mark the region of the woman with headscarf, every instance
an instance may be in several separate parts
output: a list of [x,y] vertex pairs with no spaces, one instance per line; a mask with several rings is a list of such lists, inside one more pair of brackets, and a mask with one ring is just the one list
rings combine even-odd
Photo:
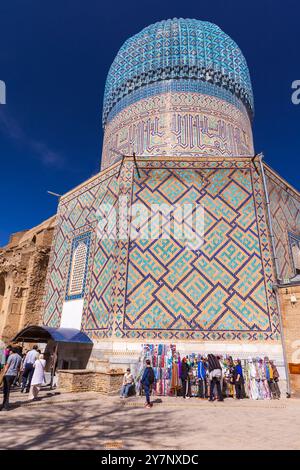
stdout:
[[31,382],[30,391],[28,398],[29,400],[33,400],[37,399],[40,390],[42,386],[45,382],[45,371],[46,361],[43,354],[40,354],[38,358],[36,360],[33,366],[34,370]]
[[214,389],[215,385],[217,387],[217,391],[218,401],[222,401],[224,400],[222,394],[221,388],[222,370],[221,365],[217,357],[212,354],[208,354],[208,366],[210,385],[210,396],[209,401],[214,401]]

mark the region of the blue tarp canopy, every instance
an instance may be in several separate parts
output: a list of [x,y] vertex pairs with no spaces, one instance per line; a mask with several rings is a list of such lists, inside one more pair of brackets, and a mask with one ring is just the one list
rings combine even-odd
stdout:
[[36,326],[32,325],[34,326],[29,326],[20,331],[13,339],[12,341],[17,342],[47,342],[51,339],[56,342],[74,343],[93,344],[90,338],[86,334],[79,330],[70,328],[56,328],[45,326]]

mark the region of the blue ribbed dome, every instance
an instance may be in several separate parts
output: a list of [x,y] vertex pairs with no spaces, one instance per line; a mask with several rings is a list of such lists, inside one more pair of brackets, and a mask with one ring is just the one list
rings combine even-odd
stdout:
[[240,100],[246,107],[249,114],[253,115],[253,96],[249,72],[246,61],[241,51],[235,42],[217,26],[208,22],[192,19],[179,19],[175,18],[158,22],[145,28],[139,33],[127,40],[120,49],[110,68],[106,83],[103,110],[103,125],[107,122],[109,114],[116,104],[133,92],[151,84],[167,80],[183,80],[208,82],[224,90]]

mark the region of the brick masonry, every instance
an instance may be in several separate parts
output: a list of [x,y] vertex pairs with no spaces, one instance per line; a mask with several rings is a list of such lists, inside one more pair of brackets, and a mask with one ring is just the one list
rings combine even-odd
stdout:
[[93,391],[108,395],[119,393],[122,384],[124,372],[120,370],[109,370],[106,372],[98,372],[87,370],[60,370],[58,372],[59,380],[58,378],[59,389],[64,392],[78,392]]
[[[281,287],[279,290],[279,296],[281,307],[283,322],[283,327],[286,347],[287,361],[290,364],[299,364],[299,373],[300,371],[300,285],[293,286]],[[292,394],[300,394],[300,374],[290,373],[290,377]],[[297,303],[293,305],[291,302],[291,295],[296,295]]]

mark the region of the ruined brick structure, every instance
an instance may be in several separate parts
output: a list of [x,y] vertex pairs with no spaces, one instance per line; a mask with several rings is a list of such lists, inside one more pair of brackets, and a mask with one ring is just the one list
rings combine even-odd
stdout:
[[4,247],[0,249],[0,341],[8,342],[16,335],[19,330],[28,325],[40,323],[40,319],[45,281],[55,221],[55,217],[52,217],[34,228],[16,233],[11,236],[8,244]]

